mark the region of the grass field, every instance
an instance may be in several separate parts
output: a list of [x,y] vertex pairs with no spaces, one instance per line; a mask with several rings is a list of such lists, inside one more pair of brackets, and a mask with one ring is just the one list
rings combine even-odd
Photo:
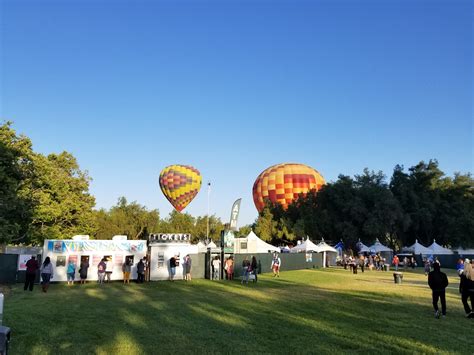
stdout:
[[214,282],[206,280],[194,280],[190,282],[160,282],[124,285],[120,283],[107,284],[102,287],[94,284],[67,286],[63,284],[52,285],[46,295],[36,285],[34,292],[24,292],[20,284],[7,291],[4,314],[4,324],[12,328],[11,354],[82,354],[201,353],[368,353],[474,353],[474,321],[465,318],[458,292],[458,279],[454,272],[450,273],[450,285],[447,291],[448,315],[445,319],[434,319],[431,303],[431,293],[426,284],[426,278],[421,272],[405,272],[403,285],[394,285],[391,272],[369,272],[353,275],[348,271],[339,269],[282,272],[281,277],[276,279],[267,274],[259,276],[259,283],[241,287],[240,282]]

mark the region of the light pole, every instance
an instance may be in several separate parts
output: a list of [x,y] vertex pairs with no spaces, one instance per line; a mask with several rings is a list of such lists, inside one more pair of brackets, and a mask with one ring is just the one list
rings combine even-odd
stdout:
[[209,181],[207,185],[208,185],[207,204],[207,229],[206,236],[208,242],[209,240],[209,222],[210,204],[210,194],[211,184]]

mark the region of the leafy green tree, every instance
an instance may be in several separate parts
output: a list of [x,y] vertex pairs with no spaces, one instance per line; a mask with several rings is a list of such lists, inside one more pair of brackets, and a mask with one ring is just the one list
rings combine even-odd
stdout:
[[129,204],[125,197],[120,197],[116,206],[112,207],[108,212],[103,209],[95,212],[95,216],[97,228],[96,239],[109,239],[115,235],[127,235],[128,238],[133,240],[142,239],[147,239],[149,234],[157,231],[160,222],[158,209],[149,211],[146,207],[141,205],[134,201]]
[[43,239],[49,239],[68,238],[76,234],[91,234],[94,230],[94,218],[92,209],[95,204],[95,199],[89,192],[90,179],[86,171],[81,171],[75,158],[70,153],[64,152],[60,154],[51,154],[46,157],[40,154],[35,154],[33,160],[35,175],[28,192],[34,202],[33,215],[29,233],[31,241],[42,243]]
[[26,187],[30,183],[33,173],[32,158],[33,154],[31,141],[26,136],[18,136],[11,126],[11,122],[7,122],[0,125],[0,244],[7,244],[11,242],[27,242],[27,234],[32,215],[33,202],[28,193]]

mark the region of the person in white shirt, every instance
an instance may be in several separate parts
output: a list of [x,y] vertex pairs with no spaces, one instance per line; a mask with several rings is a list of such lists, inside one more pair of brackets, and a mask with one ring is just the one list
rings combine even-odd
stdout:
[[212,262],[213,270],[213,280],[219,280],[220,276],[221,263],[219,258],[217,255]]
[[271,267],[273,272],[273,276],[275,277],[279,277],[279,273],[281,266],[281,260],[277,253],[275,253],[273,257]]

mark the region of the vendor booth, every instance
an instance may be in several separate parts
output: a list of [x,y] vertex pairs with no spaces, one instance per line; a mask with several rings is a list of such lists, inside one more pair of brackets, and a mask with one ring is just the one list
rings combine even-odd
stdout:
[[374,244],[369,247],[371,253],[379,254],[379,255],[385,259],[387,263],[390,263],[392,259],[393,255],[393,250],[390,248],[382,244],[377,238]]
[[[204,274],[201,258],[198,258],[199,246],[191,244],[191,234],[166,234],[151,234],[149,238],[150,258],[150,281],[169,280],[171,272],[170,261],[174,256],[176,262],[174,280],[182,280],[185,276],[183,265],[184,257],[189,254],[191,256],[192,264],[191,270],[194,277],[198,275],[202,278]],[[201,272],[197,272],[198,268],[201,268]]]
[[290,252],[293,253],[300,253],[315,252],[319,252],[319,250],[318,246],[311,241],[308,236],[308,238],[305,241],[292,248],[291,248]]
[[450,255],[454,254],[452,250],[445,248],[438,244],[437,244],[435,239],[434,238],[433,243],[427,248],[431,250],[431,254],[434,255]]
[[54,269],[52,281],[67,281],[66,269],[70,260],[76,265],[76,271],[75,276],[78,281],[79,277],[79,268],[81,261],[88,261],[89,264],[87,280],[97,280],[97,268],[100,261],[105,257],[113,264],[112,269],[111,280],[123,280],[122,265],[128,257],[132,262],[132,272],[131,277],[136,279],[136,265],[140,259],[146,256],[147,252],[147,245],[145,240],[126,240],[123,235],[119,238],[108,240],[89,240],[85,237],[81,238],[83,240],[73,240],[69,239],[61,240],[45,240],[43,250],[43,261],[46,257],[50,257]]
[[424,246],[417,241],[419,240],[415,240],[415,243],[412,245],[408,247],[403,248],[402,251],[404,253],[411,253],[415,255],[430,255],[432,254],[432,250]]

